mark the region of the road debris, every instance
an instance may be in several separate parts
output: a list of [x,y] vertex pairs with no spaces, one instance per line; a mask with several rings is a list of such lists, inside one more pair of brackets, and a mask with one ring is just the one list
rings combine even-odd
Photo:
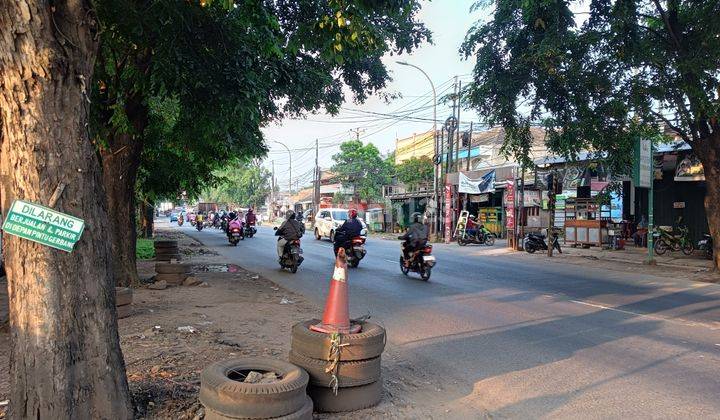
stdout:
[[177,328],[178,331],[183,332],[190,333],[194,333],[198,330],[191,326],[182,326]]
[[288,299],[284,297],[283,297],[280,302],[280,304],[291,304],[295,303],[293,301]]
[[163,290],[167,288],[167,283],[165,280],[161,280],[161,281],[156,282],[149,285],[148,286],[149,289],[156,290]]

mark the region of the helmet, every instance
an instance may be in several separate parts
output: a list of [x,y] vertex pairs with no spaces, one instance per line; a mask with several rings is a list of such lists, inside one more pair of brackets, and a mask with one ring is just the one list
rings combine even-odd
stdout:
[[411,219],[412,221],[416,223],[421,222],[422,218],[422,216],[420,213],[416,212],[412,214]]
[[358,214],[357,210],[353,209],[350,209],[349,212],[349,217],[353,219],[357,217],[358,215]]
[[286,213],[286,219],[288,220],[295,219],[295,212],[292,210],[288,210]]
[[476,216],[475,215],[471,215],[470,214],[469,219],[474,220],[476,219]]

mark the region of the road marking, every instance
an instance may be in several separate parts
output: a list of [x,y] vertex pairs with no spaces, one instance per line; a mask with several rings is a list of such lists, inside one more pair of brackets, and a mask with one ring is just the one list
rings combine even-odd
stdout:
[[398,261],[391,260],[385,259],[384,260],[384,261],[394,264],[398,262]]
[[582,305],[626,314],[661,321],[687,326],[699,326],[711,329],[712,330],[716,330],[720,329],[720,326],[701,322],[690,321],[680,318],[669,318],[634,312],[594,303],[576,300],[570,300],[570,302],[576,303]]

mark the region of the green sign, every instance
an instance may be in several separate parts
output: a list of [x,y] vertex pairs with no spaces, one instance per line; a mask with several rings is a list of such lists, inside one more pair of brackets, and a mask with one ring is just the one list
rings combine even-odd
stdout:
[[78,218],[64,214],[43,206],[20,200],[15,200],[12,205],[2,226],[4,232],[70,253],[81,236],[84,228],[84,221]]

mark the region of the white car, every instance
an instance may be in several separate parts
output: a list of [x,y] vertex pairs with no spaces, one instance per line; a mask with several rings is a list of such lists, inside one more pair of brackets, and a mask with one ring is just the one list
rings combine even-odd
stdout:
[[[347,209],[335,208],[329,208],[327,209],[322,209],[315,215],[315,223],[314,234],[316,239],[319,240],[326,236],[328,238],[334,242],[335,230],[343,224],[349,217],[349,212]],[[360,217],[359,219],[363,227],[362,234],[366,234],[366,224]]]

